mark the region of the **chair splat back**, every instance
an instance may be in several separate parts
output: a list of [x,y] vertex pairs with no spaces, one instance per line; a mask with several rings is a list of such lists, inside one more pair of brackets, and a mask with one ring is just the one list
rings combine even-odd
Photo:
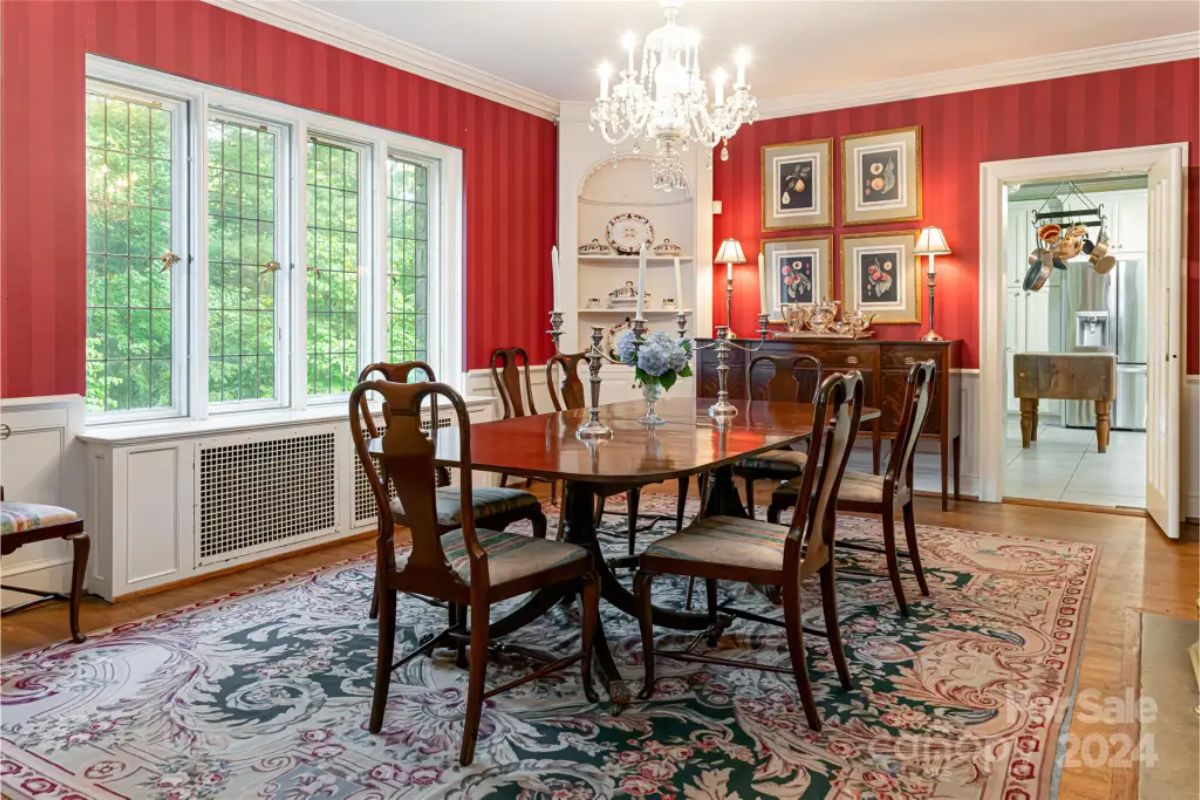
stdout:
[[[495,349],[491,354],[490,365],[493,381],[501,398],[504,419],[537,414],[533,401],[530,377],[530,362],[527,352],[521,347]],[[525,393],[522,397],[520,374],[524,372]]]
[[894,486],[906,486],[911,488],[913,464],[916,447],[931,406],[936,366],[934,360],[926,360],[915,364],[909,370],[898,433],[885,473],[885,478]]
[[[422,381],[433,382],[437,381],[433,368],[426,362],[417,360],[402,362],[378,362],[372,363],[363,368],[358,377],[358,382],[362,383],[376,375],[384,381],[396,383],[409,383],[414,375]],[[373,438],[379,435],[375,420],[368,407],[368,396],[364,394],[360,403],[361,411],[368,435]],[[448,486],[452,480],[448,468],[438,466],[436,470],[438,486]],[[438,422],[436,403],[432,411],[432,427],[436,430]]]
[[[393,516],[387,487],[392,486],[401,505],[412,536],[412,551],[403,571],[406,576],[412,573],[417,584],[435,585],[439,581],[460,581],[447,562],[438,528],[435,492],[435,440],[438,435],[436,424],[427,431],[422,424],[422,405],[429,398],[435,421],[439,397],[448,400],[456,419],[462,469],[460,475],[463,541],[474,573],[477,561],[486,558],[476,536],[471,498],[470,443],[469,415],[461,398],[451,387],[438,383],[398,383],[378,380],[358,384],[350,396],[350,417],[351,433],[359,459],[376,499],[379,522],[377,545],[379,564],[389,573],[396,571]],[[361,417],[362,400],[368,391],[382,395],[386,429],[379,440],[375,457],[369,451]]]
[[[586,406],[584,385],[578,373],[579,364],[586,359],[587,352],[572,354],[558,353],[546,362],[546,380],[552,402],[556,411],[582,409]],[[554,375],[556,366],[562,373],[561,381],[556,384]],[[558,385],[558,392],[553,388]]]
[[[860,424],[864,393],[864,383],[861,373],[832,374],[821,383],[814,406],[814,423],[809,452],[785,549],[785,571],[797,570],[802,559],[818,566],[830,557],[836,521],[835,509],[838,492]],[[818,424],[818,420],[827,420],[826,425]]]
[[[793,356],[758,355],[751,360],[747,368],[747,392],[750,399],[756,400],[800,402],[802,395],[803,379],[799,371],[807,365],[815,370],[815,382],[814,401],[822,386],[823,364],[812,355],[802,354]],[[761,392],[755,392],[753,378],[756,370],[761,364],[769,364],[773,367],[773,372]]]

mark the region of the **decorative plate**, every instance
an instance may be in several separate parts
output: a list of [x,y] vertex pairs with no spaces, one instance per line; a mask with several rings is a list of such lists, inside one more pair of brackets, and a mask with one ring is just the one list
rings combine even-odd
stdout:
[[653,252],[657,255],[664,256],[675,256],[681,254],[682,248],[677,244],[671,242],[669,238],[664,238],[663,242],[657,245],[653,248]]
[[606,226],[606,239],[619,254],[626,255],[638,255],[643,242],[649,249],[653,243],[654,230],[648,218],[640,214],[629,212],[616,215]]
[[583,244],[578,247],[578,254],[583,255],[604,255],[610,253],[610,247],[602,243],[597,239],[593,238],[590,243]]

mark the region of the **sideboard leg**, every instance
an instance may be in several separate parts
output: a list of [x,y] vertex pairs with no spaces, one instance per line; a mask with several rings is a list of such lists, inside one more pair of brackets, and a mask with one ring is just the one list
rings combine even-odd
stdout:
[[950,469],[949,468],[949,443],[946,436],[941,436],[940,441],[941,479],[941,498],[942,510],[948,510],[948,481]]
[[880,473],[881,463],[881,425],[882,421],[881,418],[875,420],[873,424],[872,437],[872,455],[873,473],[877,475]]

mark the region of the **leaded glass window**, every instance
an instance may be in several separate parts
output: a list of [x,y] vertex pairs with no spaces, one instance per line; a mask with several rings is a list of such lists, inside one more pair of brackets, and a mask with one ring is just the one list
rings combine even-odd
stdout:
[[176,190],[182,165],[178,150],[176,118],[182,112],[178,106],[153,99],[126,96],[94,86],[86,92],[86,205],[87,227],[86,264],[86,407],[90,413],[175,409],[180,401],[173,361],[176,344],[174,298],[177,281],[183,281],[188,266],[175,216],[186,212],[177,207]]
[[281,267],[276,249],[277,213],[277,159],[279,132],[267,126],[211,116],[208,125],[208,235],[209,403],[267,400],[277,398],[276,346],[278,325],[276,317],[277,287]]
[[388,174],[387,209],[387,332],[386,349],[389,362],[428,359],[428,215],[428,168],[424,165],[389,154],[387,161]]
[[309,396],[344,394],[353,388],[358,373],[360,204],[360,172],[362,153],[358,148],[320,140],[310,140],[307,149],[307,383]]

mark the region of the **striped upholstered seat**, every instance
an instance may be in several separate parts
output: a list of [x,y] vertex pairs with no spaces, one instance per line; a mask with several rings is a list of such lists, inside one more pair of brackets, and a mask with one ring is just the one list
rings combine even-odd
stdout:
[[0,535],[32,531],[73,522],[79,519],[78,515],[69,509],[52,505],[12,502],[0,502]]
[[[514,533],[476,528],[476,536],[487,554],[488,582],[492,588],[557,567],[578,561],[585,561],[590,557],[585,549],[571,544]],[[448,563],[464,582],[470,583],[470,567],[460,528],[443,535],[441,543]]]
[[719,564],[763,571],[780,571],[783,567],[783,556],[788,527],[756,520],[725,516],[713,516],[696,521],[683,531],[660,539],[648,547],[643,558],[658,557]]
[[[524,508],[540,507],[540,503],[536,496],[529,492],[515,488],[497,487],[476,488],[472,492],[472,505],[475,517],[481,519]],[[436,490],[435,497],[438,525],[459,525],[462,519],[461,490],[457,487],[445,487]],[[390,504],[394,516],[402,516],[404,511],[399,499],[393,499]]]
[[[884,505],[884,476],[847,470],[844,474],[838,497],[838,504],[845,505],[854,503]],[[796,493],[799,489],[801,479],[797,478],[784,483],[775,490],[772,505],[783,507],[794,505]],[[902,508],[910,502],[912,497],[911,489],[906,485],[895,486],[892,498],[893,507]]]

